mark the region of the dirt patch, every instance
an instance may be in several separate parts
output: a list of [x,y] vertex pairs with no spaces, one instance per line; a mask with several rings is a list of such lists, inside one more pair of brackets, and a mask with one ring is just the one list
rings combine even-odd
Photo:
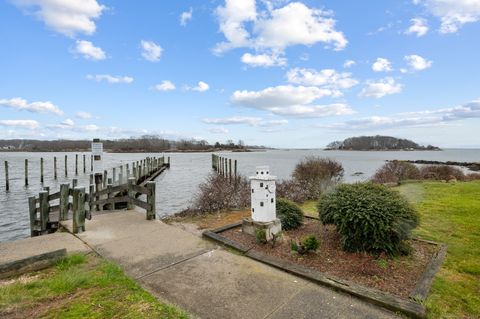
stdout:
[[239,221],[246,217],[250,217],[251,213],[249,209],[240,210],[225,212],[214,213],[204,214],[199,214],[179,216],[172,216],[161,220],[169,224],[196,224],[199,230],[218,228],[225,225],[232,224]]
[[[273,247],[269,244],[264,245],[256,243],[255,237],[242,233],[241,226],[221,233],[221,235],[267,255],[302,265],[332,276],[386,292],[402,297],[408,298],[435,252],[438,250],[437,246],[414,240],[410,241],[413,251],[411,255],[394,258],[383,256],[375,257],[365,253],[349,253],[341,250],[340,238],[334,226],[324,226],[317,220],[305,219],[305,224],[298,229],[283,232],[282,239]],[[291,240],[300,240],[313,233],[321,242],[320,247],[317,252],[301,255],[291,251]]]

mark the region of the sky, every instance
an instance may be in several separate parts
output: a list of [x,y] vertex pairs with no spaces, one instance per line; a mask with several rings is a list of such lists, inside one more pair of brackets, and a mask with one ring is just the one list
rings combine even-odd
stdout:
[[334,0],[311,1],[261,0],[192,1],[22,0],[0,1],[0,138],[55,139],[127,138],[149,134],[171,139],[204,139],[211,143],[242,140],[249,145],[292,148],[320,148],[333,141],[361,135],[389,135],[443,147],[480,147],[480,0],[394,0],[360,1]]

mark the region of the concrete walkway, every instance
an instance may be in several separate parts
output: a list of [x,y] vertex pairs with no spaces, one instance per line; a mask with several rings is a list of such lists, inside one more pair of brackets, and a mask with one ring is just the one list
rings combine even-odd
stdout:
[[146,289],[159,298],[175,304],[200,318],[368,318],[397,318],[392,313],[376,307],[347,295],[334,292],[250,259],[225,250],[212,243],[180,229],[157,221],[147,221],[144,214],[133,211],[123,211],[96,216],[86,224],[87,231],[76,236],[102,256],[120,265],[130,276],[134,278]]

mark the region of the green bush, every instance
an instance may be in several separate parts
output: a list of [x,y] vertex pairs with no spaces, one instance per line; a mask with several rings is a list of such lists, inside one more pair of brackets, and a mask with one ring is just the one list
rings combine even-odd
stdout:
[[267,243],[266,234],[266,230],[264,229],[256,229],[255,232],[256,242],[260,244],[265,244]]
[[309,235],[308,237],[304,239],[302,243],[306,250],[309,251],[315,251],[319,248],[320,244],[319,240],[313,235]]
[[276,202],[276,213],[281,222],[282,228],[284,230],[288,230],[295,229],[302,225],[303,217],[303,213],[299,207],[299,206],[292,202],[286,199],[278,198]]
[[294,240],[291,241],[291,250],[296,252],[301,255],[305,254],[312,251],[316,251],[319,248],[320,244],[319,240],[313,235],[309,235],[309,236],[305,238],[302,242],[298,242]]
[[323,195],[318,205],[319,216],[323,224],[334,224],[342,237],[341,242],[344,250],[353,252],[364,251],[376,254],[383,252],[389,255],[396,255],[408,253],[408,245],[403,241],[409,238],[412,229],[418,225],[419,219],[417,214],[411,205],[399,194],[382,185],[378,185],[370,183],[359,183],[355,184],[342,184],[329,193]]

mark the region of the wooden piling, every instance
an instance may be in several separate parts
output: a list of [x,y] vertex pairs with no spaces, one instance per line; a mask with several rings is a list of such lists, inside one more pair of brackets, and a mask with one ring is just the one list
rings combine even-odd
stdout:
[[75,154],[75,175],[78,176],[78,154]]
[[150,181],[145,184],[146,187],[149,191],[149,195],[147,195],[147,204],[149,204],[149,208],[151,209],[147,209],[146,214],[146,219],[148,220],[152,220],[156,218],[156,208],[155,204],[156,190],[156,183],[152,181]]
[[31,237],[32,237],[36,236],[35,225],[35,223],[37,219],[36,198],[34,196],[28,198],[29,209],[30,225],[30,231]]
[[129,200],[127,203],[127,209],[129,209],[129,210],[134,208],[133,201],[136,197],[135,196],[135,190],[134,192],[133,187],[135,184],[135,179],[133,178],[128,178],[127,185],[128,188],[127,189]]
[[8,165],[8,161],[3,162],[5,163],[5,179],[6,187],[6,191],[9,191],[9,178]]
[[107,170],[104,170],[103,177],[103,188],[105,188],[107,184],[108,173]]
[[[95,183],[95,187],[96,193],[97,193],[102,190],[102,184],[103,186],[102,179],[103,177],[101,173],[97,173],[94,175]],[[99,211],[103,210],[102,206],[97,204],[96,206],[96,210]],[[98,201],[101,199],[99,195],[96,195],[96,196],[95,200]]]
[[115,166],[112,170],[112,183],[113,185],[116,181],[116,170]]
[[40,232],[42,235],[45,231],[46,232],[49,219],[49,199],[48,201],[49,192],[47,191],[42,191],[39,193],[40,213]]
[[42,185],[44,182],[44,161],[43,156],[40,160],[40,181]]
[[59,221],[67,220],[68,216],[69,204],[69,184],[61,184],[60,187],[59,211]]
[[[113,195],[111,190],[113,186],[112,185],[112,178],[108,178],[107,185],[107,187],[106,185],[108,191],[107,194],[107,199],[113,198],[112,197]],[[111,203],[113,204],[108,204],[107,207],[108,210],[114,210],[115,208],[115,203]]]
[[57,157],[54,157],[54,180],[57,180]]
[[228,160],[229,172],[228,174],[229,178],[229,183],[233,182],[232,181],[232,160],[230,159]]
[[119,184],[122,184],[123,182],[123,165],[120,165],[119,170]]
[[28,186],[29,183],[28,178],[28,159],[25,159],[25,186]]
[[64,162],[65,166],[64,164],[65,168],[64,166],[65,170],[65,176],[67,179],[68,175],[68,158],[66,154],[65,157],[65,164]]
[[228,174],[228,161],[226,158],[224,162],[225,167],[224,172],[224,177],[226,178]]
[[73,193],[73,233],[80,233],[85,231],[85,187],[75,187]]
[[92,203],[95,199],[95,186],[92,181],[89,186],[89,208],[86,218],[90,220],[92,217],[92,212],[94,208],[93,207]]
[[236,184],[237,182],[237,160],[234,160],[234,178]]

